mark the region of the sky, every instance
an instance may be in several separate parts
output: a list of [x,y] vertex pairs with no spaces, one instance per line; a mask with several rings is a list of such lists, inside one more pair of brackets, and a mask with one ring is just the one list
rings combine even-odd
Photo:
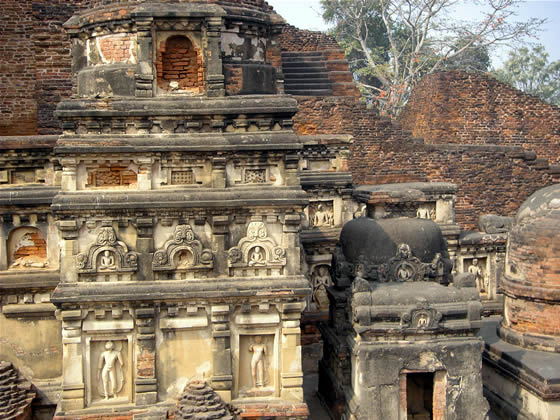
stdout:
[[[543,44],[549,54],[549,61],[560,60],[560,0],[527,0],[517,10],[517,20],[526,20],[532,17],[539,18],[548,18],[548,22],[543,27],[543,31],[539,34],[538,39],[529,39],[530,42]],[[303,29],[326,31],[328,27],[321,18],[320,0],[266,0],[290,24]],[[495,67],[500,67],[503,60],[507,59],[507,53],[509,49],[504,47],[499,49],[492,54],[492,62]],[[476,7],[472,1],[472,6],[462,7],[460,13],[460,19],[476,18]]]

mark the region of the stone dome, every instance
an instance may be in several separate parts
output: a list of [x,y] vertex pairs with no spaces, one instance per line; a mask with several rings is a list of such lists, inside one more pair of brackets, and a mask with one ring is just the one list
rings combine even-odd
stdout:
[[170,4],[185,3],[196,3],[215,4],[228,7],[238,7],[255,10],[267,13],[273,12],[273,8],[264,0],[154,0],[87,0],[82,3],[87,8],[94,8],[110,6],[133,5],[137,5],[150,2],[153,3],[157,2]]
[[549,351],[560,351],[560,183],[539,190],[526,200],[517,213],[508,241],[505,272],[503,278],[503,287],[505,296],[504,319],[499,330],[500,336],[509,343],[533,349]]
[[418,281],[423,280],[428,280],[446,284],[450,282],[452,264],[449,258],[446,241],[443,237],[440,227],[433,221],[424,219],[402,218],[377,220],[365,217],[361,217],[345,224],[341,232],[340,240],[336,247],[333,262],[335,285],[339,287],[348,287],[352,282],[354,277],[359,276],[367,280],[384,282],[391,281],[393,275],[391,266],[396,269],[402,266],[409,267],[410,280]]

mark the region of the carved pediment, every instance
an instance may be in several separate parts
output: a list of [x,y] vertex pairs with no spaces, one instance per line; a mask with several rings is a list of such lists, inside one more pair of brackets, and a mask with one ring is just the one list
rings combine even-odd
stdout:
[[154,271],[186,270],[213,269],[213,255],[211,250],[205,249],[200,241],[196,239],[191,225],[180,225],[175,228],[173,238],[167,241],[162,249],[156,251],[153,258],[152,267]]
[[274,240],[268,237],[268,232],[265,223],[261,222],[251,222],[248,227],[246,237],[241,239],[236,247],[231,248],[228,253],[228,263],[229,267],[249,267],[254,268],[286,265],[285,249],[278,246]]
[[117,240],[116,233],[112,227],[102,227],[98,233],[96,241],[90,245],[86,253],[81,253],[76,256],[76,264],[78,272],[84,274],[94,273],[133,272],[137,271],[138,257],[137,252],[129,251],[127,246],[124,242]]

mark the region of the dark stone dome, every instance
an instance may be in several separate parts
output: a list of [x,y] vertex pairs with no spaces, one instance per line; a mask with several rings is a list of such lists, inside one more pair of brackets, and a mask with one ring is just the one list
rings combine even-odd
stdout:
[[439,252],[444,258],[448,258],[447,246],[440,229],[436,223],[430,220],[405,218],[393,219],[382,219],[378,220],[362,217],[351,221],[345,224],[341,232],[340,241],[346,261],[354,263],[364,259],[370,263],[378,265],[386,262],[396,255],[398,246],[403,243],[408,244],[414,256],[424,263],[430,263]]
[[509,236],[506,260],[506,267],[503,279],[503,288],[506,296],[505,301],[504,320],[500,329],[500,336],[510,343],[540,350],[560,351],[560,183],[537,191],[523,203],[518,212]]

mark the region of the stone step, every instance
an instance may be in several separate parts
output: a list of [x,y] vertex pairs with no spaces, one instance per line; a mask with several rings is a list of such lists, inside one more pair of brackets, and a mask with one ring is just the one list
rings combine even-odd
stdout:
[[284,57],[283,55],[282,60],[283,63],[302,62],[319,62],[324,61],[322,56],[292,56]]
[[298,61],[296,62],[283,63],[282,66],[284,73],[286,70],[297,71],[293,69],[314,69],[326,71],[326,67],[324,63],[322,62],[308,62]]
[[285,84],[285,90],[301,90],[314,89],[312,90],[319,89],[319,90],[326,89],[332,89],[332,83],[326,82],[305,81],[301,83],[291,83]]
[[293,90],[285,89],[285,93],[288,94],[299,96],[332,96],[333,92],[332,89],[303,89]]
[[311,78],[315,80],[330,80],[328,79],[329,75],[329,72],[292,72],[284,73],[283,71],[285,79],[296,80],[307,80]]
[[323,53],[320,51],[292,51],[290,52],[282,52],[281,55],[283,57],[310,57],[317,56],[322,57]]

